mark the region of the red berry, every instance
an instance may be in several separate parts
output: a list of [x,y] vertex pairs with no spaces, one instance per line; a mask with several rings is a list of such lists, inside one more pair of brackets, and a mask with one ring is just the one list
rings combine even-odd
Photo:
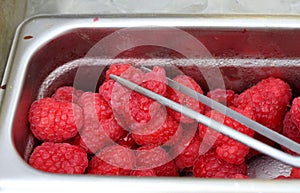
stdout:
[[[184,94],[179,91],[175,90],[168,86],[167,91],[167,97],[172,100],[196,111],[202,114],[204,113],[204,105],[198,101]],[[194,90],[199,93],[203,94],[203,92],[201,88],[191,77],[184,75],[180,75],[176,77],[173,80],[181,84]],[[168,108],[168,111],[173,118],[178,121],[184,123],[191,123],[195,122],[195,121],[188,117],[187,117],[176,111]]]
[[237,179],[248,179],[250,178],[246,175],[240,174],[233,174],[235,175],[231,175],[230,178]]
[[[129,113],[127,116],[127,121],[129,126],[134,128],[130,129],[135,129],[132,123],[149,123],[155,116],[159,112],[161,107],[163,106],[159,103],[145,96],[134,91],[130,93],[129,104]],[[163,95],[165,94],[166,90],[166,77],[164,69],[161,67],[156,66],[151,72],[146,73],[143,80],[139,85],[158,94]]]
[[105,81],[99,88],[99,93],[110,106],[111,98],[115,82],[114,80],[107,80],[109,81]]
[[85,170],[88,165],[88,160],[86,152],[82,149],[76,146],[65,143],[58,143],[46,142],[41,145],[35,148],[29,160],[29,164],[33,167],[40,170],[53,173],[76,174],[84,174]]
[[299,179],[300,177],[300,168],[297,168],[293,167],[291,171],[290,177],[293,178]]
[[298,129],[300,132],[300,97],[296,98],[295,98],[292,103],[292,105],[290,111],[290,115],[292,120],[294,124]]
[[167,163],[157,167],[153,169],[155,172],[156,176],[165,176],[172,177],[177,176],[179,175],[177,166],[176,165],[173,160]]
[[102,120],[111,118],[112,114],[113,113],[111,108],[108,103],[104,100],[102,96],[96,93],[86,92],[84,93],[83,93],[79,99],[78,103],[82,108],[84,112],[84,119],[87,120],[93,119],[94,120]]
[[111,65],[110,65],[108,70],[106,72],[106,79],[107,81],[110,80],[110,74],[113,74],[119,76],[126,72],[131,66],[130,64],[113,64]]
[[95,153],[102,149],[105,146],[111,142],[109,138],[101,126],[98,121],[94,121],[92,120],[88,122],[86,121],[80,134],[81,140],[80,144],[81,144],[82,147],[86,147],[89,151],[89,153]]
[[[131,130],[135,130],[140,129],[152,124],[156,121],[156,116],[161,116],[162,110],[162,105],[146,97],[124,87],[117,83],[116,82],[112,91],[111,102],[111,106],[114,111],[115,116],[118,121],[123,127],[127,126]],[[144,74],[138,69],[132,67],[127,70],[128,74],[122,74],[121,76],[126,79],[130,80],[151,90],[160,94],[164,94],[166,87],[166,81],[165,72],[163,68],[159,67],[155,67],[151,72]]]
[[[239,142],[228,137],[209,128],[199,123],[199,133],[201,137],[205,143],[210,142],[212,146],[217,147],[216,152],[220,159],[224,159],[223,160],[233,164],[240,164],[244,162],[245,158],[249,151],[249,147],[244,145]],[[254,136],[254,131],[234,120],[216,111],[212,110],[206,114],[206,116],[221,123],[249,136]],[[233,107],[230,107],[234,110],[248,117],[253,119],[253,115],[250,108],[243,111]]]
[[73,145],[77,146],[81,148],[87,152],[88,153],[92,154],[92,150],[91,152],[89,149],[83,141],[79,133],[78,135],[77,135],[73,138],[66,141],[65,142],[70,144]]
[[231,164],[218,158],[217,154],[213,151],[210,151],[205,154],[198,157],[194,163],[193,169],[193,173],[195,177],[200,177],[211,178],[215,177],[222,178],[230,178],[233,176],[231,175],[240,174],[246,175],[246,173],[247,167],[245,163],[238,165]]
[[132,150],[129,149],[125,147],[117,145],[113,145],[103,148],[98,154],[94,156],[90,162],[88,169],[88,173],[90,174],[107,175],[124,175],[130,170],[134,169],[135,163],[135,156]]
[[88,168],[88,170],[87,174],[104,175],[120,175],[120,173],[119,168],[111,165],[95,156],[90,160]]
[[151,169],[147,169],[149,170],[135,170],[131,171],[130,175],[133,176],[138,176],[142,177],[149,176],[156,176],[155,171]]
[[113,116],[109,119],[105,119],[100,121],[101,122],[90,120],[86,120],[81,133],[81,139],[82,141],[89,150],[90,152],[94,153],[98,151],[108,144],[108,143],[112,143],[114,141],[118,141],[121,136],[123,133],[123,128],[119,126]]
[[157,117],[160,118],[164,118],[165,120],[163,124],[158,128],[153,128],[151,127],[156,125],[150,125],[142,130],[143,131],[139,130],[139,132],[133,133],[132,136],[136,143],[140,145],[147,145],[151,144],[156,145],[162,145],[167,143],[172,146],[172,143],[177,143],[176,138],[177,140],[180,136],[182,129],[180,124],[171,117],[171,116],[167,115],[167,117]]
[[179,154],[175,159],[176,166],[180,169],[182,169],[193,166],[193,164],[196,159],[199,155],[199,150],[201,142],[201,140],[197,132],[196,134],[191,140],[191,137],[187,135],[184,135],[180,144],[183,144],[181,148],[181,146],[177,146],[175,150],[173,150],[175,155],[179,153]]
[[65,86],[58,88],[52,96],[52,98],[57,99],[55,100],[61,101],[77,103],[79,98],[83,93],[83,91],[75,89],[74,87],[68,86]]
[[123,146],[127,147],[131,149],[135,149],[137,146],[137,145],[132,136],[132,134],[127,131],[124,130],[123,133],[117,143],[122,146]]
[[30,125],[31,130],[34,135],[39,139],[43,141],[57,142],[61,142],[74,137],[81,128],[83,124],[83,116],[82,109],[77,105],[73,103],[67,102],[57,101],[52,98],[44,98],[33,102],[30,108],[28,118]]
[[277,176],[277,177],[273,179],[276,180],[282,180],[289,179],[293,179],[293,177],[280,175],[281,176]]
[[[298,128],[294,123],[294,122],[291,117],[291,113],[289,112],[287,112],[283,122],[283,127],[282,134],[287,137],[298,143],[300,143],[300,132]],[[283,149],[289,153],[292,154],[296,155],[296,153],[290,150],[283,146],[282,147]]]
[[[157,112],[162,106],[161,104],[141,94],[136,92],[132,92],[130,96],[129,103],[130,121],[141,122],[149,122]],[[145,82],[140,85],[141,86],[150,90],[150,88],[154,87],[155,88],[159,87],[163,84],[162,83],[154,80],[153,81],[149,81]]]
[[118,141],[121,137],[123,133],[123,129],[117,122],[114,117],[113,115],[111,118],[102,120],[100,121],[100,125],[104,131],[107,136],[112,140],[114,141]]
[[275,131],[280,132],[285,114],[292,95],[291,94],[290,88],[288,84],[281,80],[271,77],[261,81],[255,85],[245,91],[238,96],[237,102],[238,108],[243,109],[247,107],[247,106],[251,107],[254,113],[256,121],[271,129]]
[[[232,90],[216,89],[214,90],[212,90],[207,93],[207,97],[208,97],[218,102],[223,104],[224,105],[229,107],[230,106],[236,106],[236,102],[238,97],[238,94],[234,94],[236,93]],[[207,106],[205,106],[205,112],[207,112],[212,109],[211,108]]]
[[159,146],[147,145],[146,145],[137,149],[135,153],[136,153],[136,165],[138,170],[153,169],[157,167],[161,166],[167,163],[172,160],[168,154],[164,149]]

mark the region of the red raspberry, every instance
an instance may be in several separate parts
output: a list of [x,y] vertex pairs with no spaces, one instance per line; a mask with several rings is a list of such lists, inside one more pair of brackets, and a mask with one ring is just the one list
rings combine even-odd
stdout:
[[94,156],[90,161],[89,163],[88,170],[87,174],[104,175],[112,175],[112,176],[116,175],[120,175],[120,172],[118,167],[115,167],[100,159],[96,156]]
[[[114,85],[111,81],[110,85],[111,84],[114,86],[110,89],[112,90],[108,89],[108,85],[103,88],[100,89],[100,93],[105,96],[105,98],[109,99],[110,97],[110,104],[114,112],[121,114],[127,113],[129,112],[128,108],[129,104],[129,100],[130,96],[133,91],[130,90],[118,83],[114,83]],[[142,82],[142,78],[146,75],[140,70],[133,67],[130,67],[123,73],[121,75],[122,78],[129,80],[137,84],[139,84]],[[109,95],[110,92],[111,94],[110,96],[106,96],[104,95]],[[102,92],[101,89],[105,91]]]
[[281,176],[277,176],[277,177],[273,179],[276,180],[282,180],[289,179],[293,179],[293,177],[280,175]]
[[55,100],[61,101],[77,103],[78,101],[78,100],[83,93],[83,91],[75,89],[74,87],[68,86],[64,86],[59,88],[58,88],[52,96],[52,98],[57,99]]
[[[167,89],[167,97],[172,100],[196,111],[202,114],[204,113],[204,105],[198,101],[178,91],[173,89],[169,86]],[[199,93],[203,94],[203,92],[201,88],[191,77],[184,75],[180,75],[172,79],[175,81],[194,90]],[[167,107],[169,114],[179,122],[186,123],[191,123],[196,122],[189,117],[183,116],[178,112]]]
[[132,136],[132,134],[127,131],[124,130],[123,133],[117,143],[122,146],[127,147],[131,149],[135,149],[137,146],[137,145]]
[[[200,136],[206,143],[209,142],[213,144],[217,148],[216,151],[220,159],[224,159],[223,160],[233,164],[240,164],[245,161],[245,157],[249,151],[249,147],[242,144],[237,141],[230,138],[207,127],[199,123],[199,132]],[[216,111],[212,110],[206,114],[206,116],[212,118],[212,119],[222,123],[225,125],[230,127],[249,136],[254,136],[254,131],[234,120]],[[250,108],[243,111],[233,107],[230,107],[234,110],[248,117],[253,119],[253,115]]]
[[107,80],[109,81],[105,81],[99,88],[99,93],[109,105],[110,105],[112,93],[114,87],[115,81],[113,80]]
[[[117,83],[116,82],[112,91],[111,102],[111,106],[116,116],[115,116],[118,121],[124,128],[126,125],[129,129],[133,130],[142,129],[148,126],[148,125],[157,124],[155,116],[161,116],[162,110],[162,105],[146,97],[124,87]],[[132,67],[120,76],[126,79],[130,80],[151,90],[160,94],[164,94],[166,87],[166,81],[165,72],[163,68],[159,67],[155,67],[151,72],[144,74],[138,69]]]
[[290,177],[293,178],[299,179],[300,177],[300,168],[297,168],[293,167],[291,171]]
[[199,154],[199,150],[201,142],[201,140],[197,132],[194,137],[191,140],[191,136],[187,135],[184,135],[180,144],[183,144],[182,147],[180,146],[175,147],[174,154],[175,155],[179,153],[180,153],[175,159],[176,166],[180,169],[182,169],[193,166],[194,161],[198,158]]
[[73,103],[57,101],[52,98],[44,98],[34,102],[31,106],[29,112],[28,120],[29,120],[31,130],[34,135],[39,139],[43,141],[57,142],[61,142],[74,137],[81,128],[83,124],[83,116],[82,109],[77,105]]
[[[161,104],[145,96],[134,91],[130,93],[129,104],[129,113],[127,118],[128,126],[132,126],[131,122],[136,123],[149,123],[159,111],[162,106]],[[163,95],[165,94],[166,90],[166,77],[164,69],[161,67],[155,66],[151,72],[145,74],[144,78],[140,85],[141,86],[158,94]],[[136,129],[134,127],[130,129]]]
[[104,146],[113,141],[118,141],[123,133],[123,128],[119,126],[113,116],[109,119],[105,119],[100,121],[101,122],[90,120],[86,120],[81,133],[81,139],[83,143],[88,148],[90,152],[94,153],[98,151],[104,147]]
[[114,74],[115,75],[120,76],[128,70],[131,66],[130,64],[113,64],[111,65],[110,65],[108,70],[106,72],[106,81],[110,80],[110,74]]
[[201,177],[212,178],[216,177],[221,178],[230,178],[233,176],[231,175],[240,174],[246,175],[247,167],[245,163],[238,165],[231,164],[220,159],[218,157],[215,151],[210,151],[203,155],[198,157],[194,163],[193,172],[194,176],[197,177]]
[[[287,112],[283,122],[283,129],[282,134],[287,137],[298,143],[300,143],[300,132],[296,125],[294,123],[291,117],[291,113],[289,112]],[[281,147],[286,151],[291,154],[297,155],[296,153],[290,150],[283,146]]]
[[42,145],[35,148],[29,160],[29,164],[33,167],[40,170],[53,173],[76,174],[84,174],[85,170],[88,165],[88,160],[86,152],[82,149],[76,146],[65,143],[60,143],[44,142]]
[[160,146],[146,145],[141,147],[136,150],[136,165],[138,170],[153,169],[163,165],[171,161],[171,159],[167,152],[162,148]]
[[[142,131],[141,131],[137,133],[133,133],[132,136],[136,143],[140,145],[147,145],[151,144],[156,145],[162,145],[168,142],[169,145],[172,145],[172,143],[177,143],[176,138],[177,140],[180,136],[182,129],[180,124],[171,117],[171,116],[167,115],[164,124],[160,126],[162,127],[156,128],[151,128],[152,125],[150,125]],[[160,118],[165,118],[163,117],[157,117]]]
[[118,141],[121,137],[123,133],[123,128],[119,125],[113,115],[111,118],[102,120],[100,121],[100,125],[106,134],[110,139],[114,141]]
[[83,141],[79,133],[78,135],[77,135],[73,138],[66,141],[65,142],[65,143],[69,143],[69,144],[77,146],[83,149],[84,151],[85,149],[85,152],[92,154],[92,150],[91,152],[89,149]]
[[88,171],[89,174],[108,175],[124,175],[128,173],[128,170],[132,170],[134,168],[135,164],[135,156],[132,150],[129,149],[118,145],[113,145],[105,148],[101,150],[98,154],[93,157],[89,164]]
[[230,178],[237,179],[248,179],[250,178],[246,175],[240,174],[233,174],[235,175],[231,175]]
[[[157,112],[160,107],[161,109],[161,104],[141,94],[136,92],[132,92],[130,96],[129,103],[130,119],[132,119],[137,122],[149,122]],[[153,80],[154,81],[149,81],[145,82],[140,85],[141,86],[150,90],[152,90],[149,88],[157,88],[162,87],[163,83]]]
[[290,111],[290,115],[293,122],[300,132],[300,97],[296,98],[295,98],[292,103],[292,105]]
[[105,146],[110,143],[110,139],[109,138],[106,134],[105,132],[100,125],[98,121],[92,121],[92,120],[89,122],[85,122],[81,133],[80,134],[81,139],[80,146],[82,147],[86,147],[89,151],[89,153],[95,153],[102,149]]
[[156,176],[166,176],[170,177],[179,176],[178,169],[176,166],[176,165],[173,160],[165,164],[155,168],[154,169]]
[[94,120],[102,120],[111,118],[112,114],[113,113],[111,108],[108,103],[104,100],[102,96],[96,93],[86,92],[84,93],[83,93],[79,99],[78,104],[83,108],[84,114],[84,119],[87,120],[93,119]]
[[[218,102],[224,104],[222,105],[231,106],[235,106],[236,101],[238,97],[238,96],[233,90],[215,89],[216,90],[212,90],[207,93],[207,97],[208,97]],[[212,109],[206,106],[205,112],[207,112]]]
[[290,88],[288,84],[281,80],[273,77],[270,77],[259,82],[259,83],[240,94],[237,101],[238,108],[243,109],[248,106],[251,107],[254,113],[256,121],[271,129],[275,131],[280,132],[282,126],[282,122],[292,95],[291,94]]
[[155,171],[151,169],[147,169],[149,170],[137,170],[131,171],[130,175],[133,176],[138,176],[142,177],[147,176],[156,176]]

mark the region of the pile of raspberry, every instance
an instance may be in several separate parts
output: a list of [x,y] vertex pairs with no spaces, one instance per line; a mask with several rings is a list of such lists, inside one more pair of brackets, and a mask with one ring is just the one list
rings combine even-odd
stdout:
[[[28,116],[31,131],[38,140],[38,144],[34,149],[28,161],[32,167],[47,172],[69,174],[144,176],[191,176],[203,178],[247,178],[247,164],[250,159],[261,154],[256,151],[199,123],[192,119],[162,105],[158,102],[129,89],[110,79],[110,74],[115,74],[190,108],[238,131],[269,144],[278,147],[277,145],[238,122],[206,106],[192,98],[168,86],[165,69],[157,65],[149,72],[144,72],[130,64],[112,64],[106,72],[106,78],[96,92],[81,91],[71,86],[65,86],[58,88],[52,96],[34,101],[30,108]],[[200,85],[191,77],[183,74],[172,77],[173,80],[209,97],[250,118],[300,143],[300,97],[292,99],[291,87],[281,79],[270,77],[262,80],[241,93],[236,93],[232,90],[217,89],[204,93]],[[300,178],[300,169],[293,168],[290,176],[280,176],[277,178]],[[281,148],[291,154],[296,154],[282,147]]]

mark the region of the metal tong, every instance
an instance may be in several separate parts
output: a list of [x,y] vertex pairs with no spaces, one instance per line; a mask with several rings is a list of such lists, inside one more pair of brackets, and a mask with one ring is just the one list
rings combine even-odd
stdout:
[[[122,85],[128,88],[159,102],[159,103],[179,112],[188,117],[189,117],[206,126],[231,138],[236,140],[260,152],[292,166],[296,167],[300,167],[300,156],[294,156],[268,145],[231,128],[216,121],[187,107],[177,103],[173,101],[123,78],[119,76],[114,75],[110,75],[110,78],[116,81]],[[218,102],[213,100],[208,97],[193,90],[181,84],[176,82],[169,78],[167,78],[168,84],[171,87],[189,96],[215,110],[237,121],[262,135],[275,142],[299,154],[300,154],[300,145],[292,140],[258,123]],[[140,67],[147,72],[151,70],[145,67]]]

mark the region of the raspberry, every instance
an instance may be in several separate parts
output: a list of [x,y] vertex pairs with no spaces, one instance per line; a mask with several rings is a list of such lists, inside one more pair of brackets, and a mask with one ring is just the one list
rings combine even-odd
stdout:
[[178,169],[176,166],[176,165],[173,160],[169,162],[158,167],[154,168],[154,169],[156,176],[166,176],[170,177],[179,176]]
[[290,111],[290,115],[293,122],[300,132],[300,97],[296,98],[295,98],[292,103],[292,105]]
[[80,135],[79,134],[77,135],[73,138],[66,141],[65,142],[65,143],[69,143],[69,144],[77,146],[83,149],[84,151],[85,149],[85,152],[92,154],[92,150],[91,152],[89,149],[83,141]]
[[83,116],[82,109],[77,105],[73,103],[58,101],[52,98],[44,98],[33,102],[30,108],[28,118],[30,125],[31,130],[34,135],[39,139],[43,141],[56,142],[61,142],[74,137],[81,128],[83,124]]
[[131,149],[135,149],[137,146],[137,145],[132,136],[132,134],[124,130],[120,138],[117,143],[122,146],[127,147]]
[[216,90],[212,90],[207,93],[207,97],[208,97],[214,100],[227,106],[234,106],[236,100],[238,96],[233,90],[215,89]]
[[[112,89],[111,102],[111,106],[115,113],[119,115],[122,114],[121,120],[125,119],[127,124],[129,128],[134,129],[137,125],[140,128],[148,124],[153,118],[160,110],[161,106],[159,103],[152,100],[146,97],[128,89],[117,83],[116,83]],[[130,80],[151,90],[160,94],[164,94],[166,87],[166,80],[165,73],[164,69],[160,67],[156,67],[150,72],[145,74],[138,69],[130,67],[121,76],[126,79]],[[115,118],[119,121],[119,116]]]
[[236,174],[232,175],[228,178],[239,179],[248,179],[250,178],[246,175],[240,174]]
[[[291,117],[291,113],[289,112],[287,112],[283,122],[283,129],[282,134],[287,137],[298,143],[300,143],[300,132],[296,125],[294,123]],[[285,147],[283,146],[282,146],[282,148],[286,151],[291,154],[298,155]]]
[[114,141],[118,141],[121,137],[123,133],[123,129],[117,122],[114,117],[113,115],[110,119],[107,119],[100,121],[100,124],[102,128],[109,137],[111,139]]
[[169,162],[171,159],[170,157],[164,149],[159,146],[150,145],[146,145],[141,147],[136,150],[136,165],[138,170],[151,169],[161,166]]
[[293,178],[299,179],[300,177],[300,168],[297,168],[293,167],[290,174],[290,177]]
[[112,92],[114,87],[115,81],[113,80],[107,80],[109,81],[105,81],[99,88],[99,93],[110,106]]
[[277,176],[277,177],[273,179],[276,180],[282,180],[289,179],[293,179],[293,177],[280,175],[281,176]]
[[131,171],[130,175],[133,176],[138,176],[142,177],[147,176],[156,176],[155,171],[151,169],[147,169],[149,170],[137,170]]
[[96,93],[86,92],[84,93],[83,93],[79,99],[78,104],[83,108],[84,114],[84,119],[87,120],[93,119],[97,120],[98,119],[99,121],[104,119],[108,119],[111,118],[112,114],[112,110],[108,103],[104,100],[102,96]]
[[[149,122],[157,112],[160,107],[161,109],[161,104],[141,94],[136,92],[132,92],[130,96],[129,102],[129,106],[130,118],[137,122]],[[141,86],[150,90],[152,90],[149,88],[157,88],[162,86],[162,83],[154,80],[153,81],[149,81],[145,82],[140,85]]]
[[245,158],[249,151],[249,147],[245,145],[233,140],[229,140],[228,142],[221,145],[222,146],[217,147],[216,152],[220,159],[221,159],[228,162],[229,163],[236,164],[240,164],[244,162],[245,160]]
[[279,79],[273,78],[275,77],[271,77],[261,81],[254,86],[248,89],[239,95],[237,102],[238,108],[243,109],[247,106],[251,107],[253,111],[255,116],[255,120],[265,126],[275,131],[280,132],[282,126],[282,122],[284,117],[287,110],[287,107],[291,98],[291,93],[289,85],[283,81]]
[[101,122],[90,120],[86,120],[81,133],[81,137],[82,141],[89,150],[90,152],[94,153],[98,151],[104,147],[104,146],[113,141],[118,141],[121,136],[123,133],[123,128],[119,126],[113,116],[109,119],[105,119],[100,121]]
[[[222,105],[231,106],[235,106],[236,101],[238,97],[238,96],[233,90],[215,89],[216,90],[212,90],[207,93],[207,97],[208,97],[218,102],[224,104]],[[207,112],[212,109],[207,106],[205,106],[205,112]]]
[[180,169],[182,169],[193,166],[193,164],[196,159],[199,155],[199,149],[201,142],[201,141],[199,136],[197,132],[196,134],[192,139],[191,141],[190,136],[184,134],[181,144],[183,144],[183,147],[179,146],[177,146],[175,151],[174,154],[175,155],[181,152],[175,159],[176,166]]
[[103,149],[96,155],[91,159],[88,169],[88,173],[90,174],[107,175],[124,175],[128,173],[128,170],[132,170],[134,168],[135,164],[135,156],[132,150],[129,149],[118,145],[113,145],[107,147]]
[[68,86],[64,86],[59,88],[58,88],[52,96],[52,98],[57,99],[55,100],[61,101],[77,103],[78,101],[78,100],[83,93],[83,91],[75,89],[74,87]]
[[[163,125],[162,124],[160,128],[152,128],[150,127],[154,125],[150,125],[142,131],[138,133],[133,133],[132,136],[136,143],[140,145],[147,145],[151,144],[156,145],[162,145],[168,142],[170,146],[171,141],[173,141],[173,143],[177,143],[176,139],[180,136],[182,130],[181,125],[170,116],[168,115],[165,119],[165,121]],[[161,118],[165,118],[163,117],[158,117]],[[173,139],[174,139],[176,140],[172,140]]]
[[[128,124],[133,130],[136,129],[132,124],[133,123],[149,123],[159,111],[162,106],[161,104],[145,96],[134,91],[130,93],[129,102],[129,114],[127,114],[127,120]],[[165,94],[166,90],[166,77],[164,69],[160,67],[156,66],[151,72],[145,74],[144,78],[140,85],[141,86],[158,94],[163,95]]]
[[131,66],[130,64],[112,64],[106,72],[106,81],[110,80],[110,74],[114,74],[115,75],[120,76],[128,70]]
[[120,175],[120,173],[119,168],[111,165],[95,156],[90,160],[88,168],[88,170],[87,174],[104,175]]
[[33,152],[29,160],[29,164],[36,169],[44,171],[53,173],[76,174],[84,174],[85,170],[88,165],[88,160],[86,152],[82,149],[76,146],[65,143],[59,143],[45,142],[41,145],[36,147]]
[[[202,114],[204,113],[204,105],[198,101],[178,91],[173,89],[169,86],[167,89],[167,98],[171,99],[172,100],[196,111]],[[175,81],[194,90],[199,93],[203,94],[203,92],[201,88],[191,77],[184,75],[180,75],[172,79]],[[189,117],[183,116],[178,112],[167,107],[169,114],[179,122],[187,123],[191,123],[196,122]]]
[[238,174],[246,175],[246,173],[247,167],[245,163],[238,165],[231,164],[218,158],[218,157],[215,151],[210,151],[205,154],[201,156],[200,156],[195,160],[193,168],[193,173],[195,177],[199,177],[214,178],[214,177],[221,178],[231,178],[233,175]]
[[[200,136],[206,143],[209,142],[213,144],[217,148],[216,152],[220,159],[224,159],[223,160],[233,164],[240,164],[245,161],[245,157],[249,151],[249,147],[246,146],[236,141],[201,124],[199,124],[199,132]],[[249,136],[254,136],[254,131],[234,120],[216,111],[212,110],[205,115],[211,118],[228,126],[232,128]],[[230,107],[234,110],[248,117],[253,119],[253,115],[250,108],[248,108],[243,111],[233,107]]]

